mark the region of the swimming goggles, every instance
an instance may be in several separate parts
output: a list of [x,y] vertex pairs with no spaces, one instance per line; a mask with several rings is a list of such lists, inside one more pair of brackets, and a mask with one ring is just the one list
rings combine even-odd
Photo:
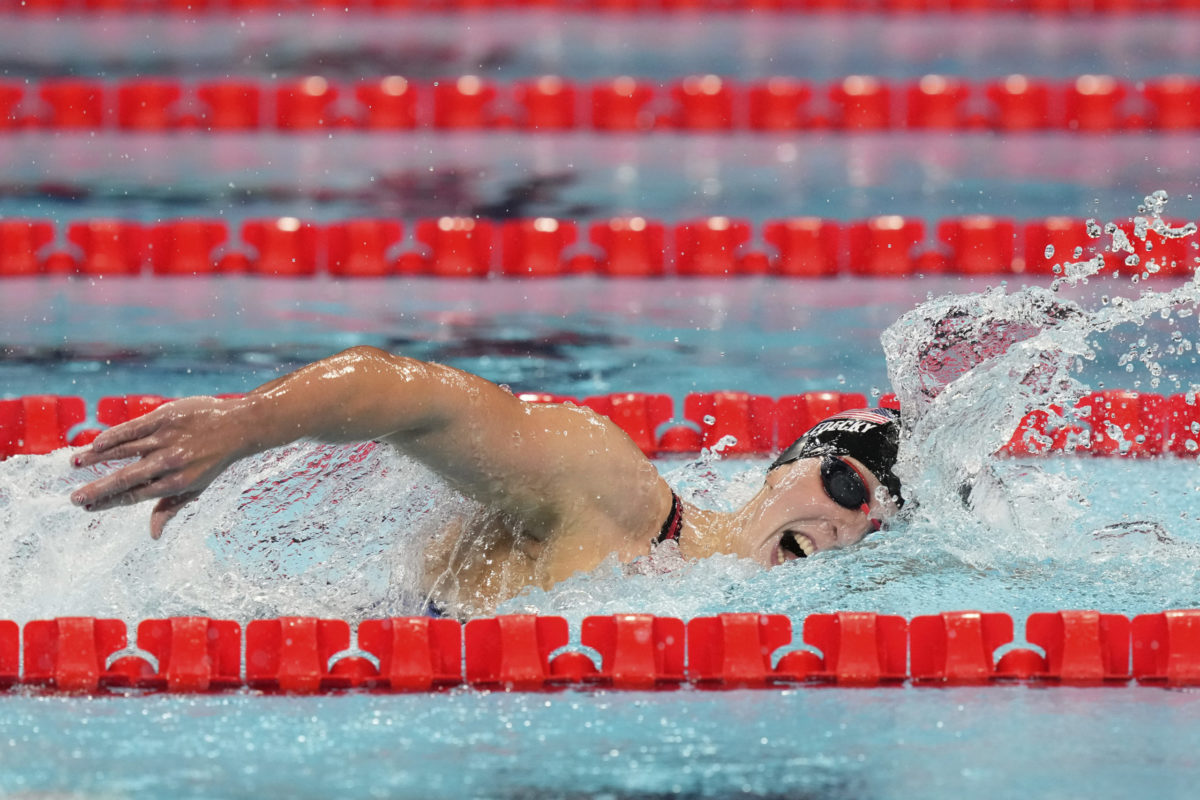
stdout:
[[861,510],[867,517],[874,529],[878,530],[881,523],[870,516],[870,494],[866,478],[858,468],[843,458],[830,455],[821,457],[820,475],[823,488],[827,495],[837,504],[850,510]]

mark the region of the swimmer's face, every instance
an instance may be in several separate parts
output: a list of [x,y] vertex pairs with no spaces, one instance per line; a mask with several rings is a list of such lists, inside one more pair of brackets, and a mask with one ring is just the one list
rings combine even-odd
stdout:
[[819,552],[854,545],[879,526],[879,522],[894,514],[897,508],[887,491],[861,463],[851,457],[842,457],[866,482],[869,499],[868,510],[846,508],[833,500],[824,488],[821,473],[821,458],[808,458],[785,464],[768,472],[763,488],[742,510],[743,524],[736,548],[738,555],[751,558],[768,567],[774,566]]

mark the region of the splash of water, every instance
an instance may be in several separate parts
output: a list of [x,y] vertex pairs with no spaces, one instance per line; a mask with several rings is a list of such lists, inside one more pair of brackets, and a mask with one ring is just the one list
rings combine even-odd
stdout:
[[[1089,222],[1089,234],[1098,239],[1096,251],[1087,259],[1063,262],[1054,269],[1059,276],[1049,287],[1030,286],[1011,292],[1003,285],[979,293],[932,298],[896,321],[882,336],[889,374],[905,416],[897,472],[909,493],[920,500],[912,514],[913,526],[946,530],[946,546],[977,566],[993,567],[1016,554],[1041,559],[1057,551],[1062,531],[1071,530],[1088,505],[1088,489],[1080,478],[1048,473],[1036,464],[1015,464],[997,456],[1027,413],[1037,409],[1063,409],[1056,422],[1088,422],[1070,417],[1078,400],[1093,388],[1086,382],[1090,364],[1135,330],[1134,350],[1120,360],[1131,372],[1138,361],[1156,390],[1167,377],[1177,390],[1185,388],[1177,373],[1171,373],[1162,362],[1172,357],[1185,368],[1195,361],[1182,322],[1192,319],[1200,294],[1193,256],[1191,277],[1176,286],[1158,291],[1143,281],[1159,269],[1152,258],[1143,266],[1134,254],[1153,248],[1146,240],[1150,231],[1164,238],[1194,237],[1195,223],[1173,228],[1162,219],[1168,197],[1160,191],[1145,199],[1128,235],[1122,226]],[[1150,341],[1164,329],[1153,330],[1150,321],[1167,322],[1167,344]],[[1110,254],[1132,254],[1115,269]]]
[[473,513],[474,508],[422,467],[401,458],[393,449],[371,443],[349,448],[301,443],[236,463],[175,520],[157,543],[148,536],[148,506],[142,505],[85,515],[67,501],[71,490],[117,466],[74,470],[63,451],[47,456],[11,458],[0,466],[0,617],[20,620],[58,615],[90,614],[133,619],[197,613],[243,620],[296,613],[353,619],[418,611],[422,544],[454,515]]

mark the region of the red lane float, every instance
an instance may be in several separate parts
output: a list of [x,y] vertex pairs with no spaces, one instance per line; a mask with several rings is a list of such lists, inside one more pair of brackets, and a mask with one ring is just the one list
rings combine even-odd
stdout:
[[781,276],[814,278],[834,276],[840,271],[840,249],[841,231],[838,223],[814,217],[801,217],[787,220],[769,221],[763,226],[763,239],[776,248],[776,254],[769,259],[769,273]]
[[1016,74],[978,83],[935,73],[916,80],[896,81],[869,75],[850,75],[822,87],[781,75],[743,83],[707,73],[659,83],[622,75],[584,84],[553,74],[501,85],[471,74],[424,82],[390,74],[346,85],[316,74],[282,81],[231,79],[190,82],[163,76],[110,82],[71,78],[45,80],[31,87],[12,81],[0,83],[0,133],[39,129],[69,132],[274,131],[304,135],[315,132],[412,130],[561,132],[584,130],[620,134],[663,132],[721,134],[742,131],[775,132],[834,129],[847,132],[926,131],[993,131],[1011,133],[1051,130],[1084,134],[1148,131],[1190,131],[1200,128],[1200,80],[1192,76],[1166,76],[1134,84],[1109,75],[1090,74],[1059,81]]
[[43,249],[54,240],[55,233],[53,224],[47,221],[35,220],[8,219],[0,221],[0,276],[11,276],[15,277],[35,275],[43,272]]
[[0,689],[6,689],[18,682],[20,678],[20,628],[16,623],[8,620],[0,620]]
[[383,277],[397,273],[399,269],[398,258],[393,254],[403,235],[404,228],[401,223],[387,220],[354,220],[331,225],[325,231],[328,260],[327,269],[330,274],[339,277]]
[[1200,434],[1200,409],[1194,395],[1182,394],[1165,397],[1160,395],[1117,390],[1107,390],[1088,394],[1080,400],[1069,415],[1061,407],[1031,412],[1025,416],[1004,450],[1009,454],[1019,456],[1067,452],[1105,456],[1152,457],[1168,453],[1181,456],[1195,455]]
[[[241,688],[299,694],[355,689],[395,692],[426,692],[466,684],[479,689],[514,691],[560,690],[569,685],[625,690],[661,690],[688,684],[708,690],[799,686],[892,686],[911,680],[914,685],[946,687],[1020,682],[1046,686],[1130,685],[1130,681],[1171,687],[1200,686],[1200,609],[1186,609],[1129,617],[1090,610],[1068,610],[1030,614],[1023,628],[1030,647],[1014,646],[1014,623],[1007,613],[952,611],[912,618],[868,612],[813,613],[803,620],[803,639],[795,641],[791,618],[778,614],[728,613],[686,621],[640,613],[584,618],[576,641],[562,617],[517,615],[459,621],[419,617],[367,620],[358,624],[356,648],[348,622],[301,617],[251,621],[243,632],[238,622],[197,617],[145,620],[138,625],[137,648],[128,647],[124,621],[76,616],[27,622],[22,632],[11,621],[0,621],[0,689],[16,685],[40,686],[53,691],[92,693],[124,689],[192,693]],[[598,662],[579,647],[598,653]]]
[[1013,622],[1007,614],[961,611],[914,617],[910,624],[911,662],[911,676],[915,684],[971,685],[988,683],[998,677],[993,653],[1013,640]]
[[667,394],[617,393],[608,395],[589,397],[584,400],[583,404],[612,420],[624,431],[645,454],[652,455],[671,448],[671,442],[658,437],[658,429],[673,417],[673,399]]
[[595,674],[587,677],[588,682],[615,689],[642,690],[669,688],[680,685],[685,680],[685,624],[678,619],[641,614],[628,614],[609,617],[589,617],[582,620],[581,643],[596,650],[600,654],[601,664]]
[[151,229],[149,235],[152,270],[155,275],[181,276],[210,274],[219,270],[215,251],[229,239],[228,229],[223,222],[200,219],[185,219],[156,225]]
[[[545,217],[494,222],[467,216],[416,220],[410,242],[403,221],[363,217],[323,225],[293,217],[246,220],[234,238],[226,221],[184,218],[147,227],[132,221],[99,219],[69,222],[64,242],[60,244],[54,225],[46,220],[0,220],[0,278],[51,274],[127,276],[143,274],[148,264],[155,275],[251,274],[302,278],[324,273],[337,277],[433,276],[438,277],[559,277],[582,274],[622,277],[729,277],[762,276],[817,278],[846,274],[864,277],[903,277],[926,273],[1053,276],[1062,272],[1062,264],[1102,258],[1104,270],[1141,279],[1180,278],[1190,275],[1200,261],[1189,240],[1149,230],[1140,239],[1129,220],[1094,238],[1086,220],[1057,217],[1019,223],[1009,218],[982,216],[948,218],[934,222],[935,241],[930,241],[925,220],[888,215],[843,223],[809,217],[765,221],[756,229],[748,220],[716,216],[669,225],[640,217],[619,217],[587,223],[587,244],[578,243],[584,223]],[[1184,221],[1168,224],[1178,231]]]
[[28,455],[46,454],[76,442],[68,440],[68,435],[72,428],[86,420],[87,414],[85,404],[81,398],[50,395],[35,395],[8,400],[0,400],[0,459],[19,454]]
[[710,217],[705,219],[682,223],[675,228],[676,253],[675,262],[675,274],[690,276],[717,277],[728,275],[766,273],[767,261],[761,254],[744,252],[743,247],[751,238],[751,228],[749,222],[722,217]]
[[1162,684],[1170,687],[1189,686],[1200,686],[1200,610],[1175,610],[1156,614],[1138,615],[1132,621],[1132,669],[1135,678],[1141,683]]
[[925,229],[922,220],[887,214],[851,224],[848,229],[848,241],[849,257],[847,268],[851,274],[873,277],[897,277],[911,275],[917,268],[916,246],[924,239]]
[[600,275],[627,277],[651,277],[662,276],[665,272],[665,228],[662,223],[638,217],[621,217],[593,223],[589,228],[589,240],[603,251],[603,255],[596,261],[596,270]]
[[442,277],[483,277],[488,275],[492,268],[492,255],[493,227],[490,222],[466,217],[443,217],[436,220],[421,220],[416,225],[416,239],[427,247],[424,253],[402,257],[403,271],[411,273],[421,272]]
[[429,691],[462,683],[462,626],[455,620],[418,617],[363,621],[358,627],[358,647],[379,659],[378,675],[365,681],[365,686],[397,692]]
[[513,91],[514,98],[520,109],[516,119],[516,127],[532,131],[561,131],[573,129],[577,126],[578,89],[558,76],[545,76],[534,80],[515,83]]
[[508,276],[551,277],[563,274],[565,261],[563,251],[575,242],[577,236],[576,223],[562,222],[548,217],[505,222],[501,229],[501,273]]
[[[526,402],[579,402],[616,423],[645,454],[652,456],[697,452],[703,448],[719,449],[726,455],[765,456],[787,446],[821,419],[843,410],[869,405],[863,393],[812,392],[775,398],[735,391],[691,393],[684,398],[682,420],[675,420],[673,398],[664,394],[626,392],[578,399],[545,393],[523,393],[518,396]],[[1200,451],[1200,406],[1195,395],[1179,394],[1169,396],[1107,389],[1084,396],[1069,415],[1058,408],[1027,413],[1001,453],[1017,457],[1071,453],[1083,455],[1136,458],[1169,455],[1194,458]],[[79,428],[89,417],[83,398],[48,395],[36,395],[0,401],[0,459],[15,455],[41,455],[63,447],[89,444],[101,431],[95,427]],[[116,425],[156,409],[169,399],[155,394],[100,398],[94,419],[104,426]],[[876,402],[885,407],[897,407],[895,396],[885,395]]]
[[749,614],[723,614],[716,617],[703,617],[690,620],[687,626],[688,679],[698,686],[718,688],[761,688],[785,679],[790,674],[777,672],[771,662],[772,654],[792,640],[791,621],[783,615]]
[[1103,614],[1093,611],[1062,611],[1060,612],[1031,614],[1026,623],[1025,635],[1028,641],[1043,648],[1045,655],[1045,669],[1031,677],[1075,685],[1099,684],[1106,682],[1124,682],[1129,679],[1130,623],[1125,616],[1114,614]]
[[26,624],[23,631],[24,657],[23,683],[44,686],[66,692],[95,692],[103,686],[125,683],[123,676],[107,669],[109,656],[125,649],[127,644],[126,627],[122,620],[85,617],[74,617],[43,621],[33,621]]
[[996,661],[993,654],[1013,641],[1013,622],[1007,614],[962,611],[913,618],[910,629],[911,677],[917,685],[965,685],[990,683],[1001,680],[1029,680],[1067,685],[1089,685],[1129,681],[1130,623],[1125,616],[1073,610],[1029,615],[1024,633],[1029,642],[1040,647],[1045,656],[1030,648],[1012,648]]
[[309,694],[336,688],[345,688],[353,682],[330,668],[330,661],[337,654],[347,651],[350,643],[350,628],[346,621],[301,617],[287,617],[273,620],[256,620],[247,624],[245,634],[246,656],[246,685],[258,689],[300,694]]
[[173,692],[203,692],[214,690],[237,688],[241,686],[241,625],[235,621],[193,617],[141,621],[137,629],[137,647],[154,657],[159,668],[142,675],[136,683],[136,687]]
[[[475,687],[523,691],[545,689],[555,679],[550,655],[570,642],[567,621],[559,617],[542,617],[531,615],[514,615],[487,619],[472,619],[464,625],[465,656],[464,661],[466,682]],[[572,666],[578,663],[570,659]]]
[[903,681],[907,676],[907,621],[898,616],[861,612],[839,612],[835,614],[812,614],[805,619],[802,641],[819,649],[823,655],[821,666],[804,677],[845,686],[869,686]]
[[771,397],[740,392],[716,392],[712,393],[692,393],[686,396],[684,406],[684,417],[697,426],[700,435],[699,446],[708,449],[720,448],[726,454],[750,454],[770,452],[776,448],[776,402]]

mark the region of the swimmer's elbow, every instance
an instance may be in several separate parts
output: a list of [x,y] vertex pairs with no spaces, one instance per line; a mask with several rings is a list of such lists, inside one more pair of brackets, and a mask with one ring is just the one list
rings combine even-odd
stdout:
[[420,368],[428,365],[416,359],[395,354],[372,345],[356,345],[340,352],[328,360],[335,367],[330,371],[336,375],[353,375],[371,380],[402,378],[407,384],[415,375],[420,374]]
[[373,345],[355,345],[344,350],[331,357],[335,360],[345,360],[366,362],[375,361],[390,361],[397,358],[394,354]]

